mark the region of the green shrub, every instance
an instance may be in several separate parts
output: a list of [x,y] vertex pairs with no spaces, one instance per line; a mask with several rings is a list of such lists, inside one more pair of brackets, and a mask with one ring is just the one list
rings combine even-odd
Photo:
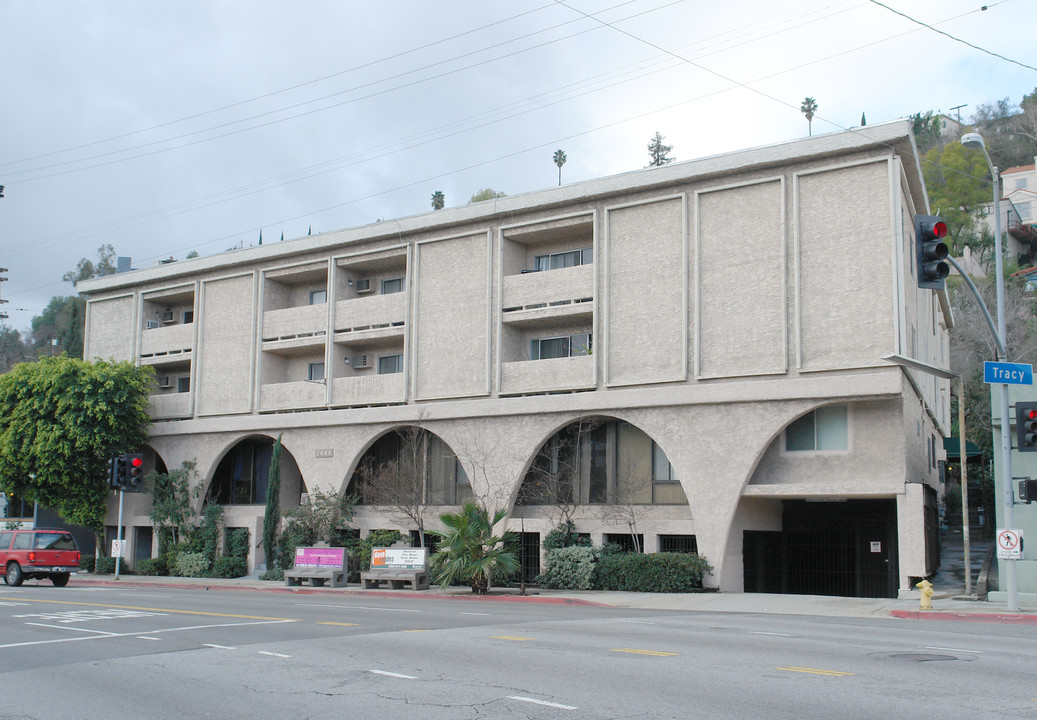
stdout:
[[401,533],[397,530],[382,530],[373,530],[364,538],[350,538],[346,545],[348,554],[349,574],[356,577],[355,581],[359,581],[359,573],[370,569],[372,547],[389,547],[401,539]]
[[226,541],[225,556],[247,560],[249,551],[250,533],[248,528],[232,528],[227,530],[226,535]]
[[218,558],[212,569],[210,576],[218,578],[236,578],[241,577],[247,574],[247,561],[242,558],[225,555]]
[[576,532],[575,524],[571,520],[567,520],[559,524],[546,535],[543,541],[543,547],[545,551],[550,551],[556,549],[575,546],[582,547],[591,547],[591,539],[587,536],[581,535]]
[[87,556],[81,554],[79,566],[82,572],[94,573],[96,557],[92,555]]
[[666,553],[648,554],[626,553],[622,554],[603,554],[599,557],[592,580],[592,588],[602,590],[614,590],[638,592],[665,592],[674,593],[693,592],[702,588],[702,575],[711,569],[707,561],[699,555],[683,553]]
[[[297,547],[304,547],[312,545],[315,537],[313,533],[299,523],[288,523],[280,535],[276,544],[276,567],[283,569],[291,569],[294,565],[295,552]],[[271,565],[268,560],[268,568]]]
[[211,563],[204,553],[196,552],[183,552],[177,554],[174,575],[181,577],[206,577],[211,565]]
[[541,587],[548,588],[574,590],[587,590],[592,588],[592,581],[598,552],[592,548],[573,546],[552,549],[547,552],[544,572],[540,576],[539,583]]
[[258,580],[269,581],[284,581],[284,570],[277,568],[272,568],[260,574]]
[[165,558],[160,557],[158,558],[148,558],[140,560],[137,564],[136,570],[138,574],[150,576],[163,576],[168,574]]
[[112,574],[115,572],[116,558],[110,557],[98,557],[95,562],[95,566],[93,570],[94,574]]

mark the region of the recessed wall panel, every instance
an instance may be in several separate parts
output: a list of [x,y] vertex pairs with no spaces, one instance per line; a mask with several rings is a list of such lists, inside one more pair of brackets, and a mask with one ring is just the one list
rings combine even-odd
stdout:
[[489,242],[486,233],[421,243],[417,247],[417,279],[414,304],[416,357],[413,366],[415,370],[415,395],[419,398],[440,398],[484,395],[488,393],[489,331]]
[[255,305],[254,276],[248,275],[203,282],[202,322],[200,326],[196,399],[198,414],[205,415],[251,412],[251,388],[254,375],[253,368],[255,325]]
[[696,376],[701,377],[724,377],[784,373],[787,368],[787,340],[783,185],[779,178],[755,184],[696,193],[695,227],[696,333]]
[[133,333],[134,323],[134,299],[132,294],[105,300],[91,301],[89,307],[89,327],[87,337],[87,346],[84,350],[84,359],[91,360],[98,358],[105,360],[125,361],[134,357],[133,342],[139,331]]
[[894,311],[892,277],[892,250],[893,230],[890,213],[888,164],[884,161],[797,176],[798,246],[799,366],[801,370],[825,370],[882,363],[880,357],[893,345]]
[[607,345],[606,384],[617,385],[678,381],[686,379],[687,317],[686,311],[687,283],[685,202],[682,196],[653,202],[609,209],[607,213],[606,290]]

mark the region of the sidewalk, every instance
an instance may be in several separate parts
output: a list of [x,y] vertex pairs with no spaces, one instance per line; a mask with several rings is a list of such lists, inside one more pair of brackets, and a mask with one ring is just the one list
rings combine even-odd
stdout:
[[[828,596],[706,592],[682,594],[547,590],[531,589],[523,597],[516,588],[494,589],[488,596],[475,596],[466,588],[433,589],[421,591],[399,590],[364,590],[357,586],[333,588],[303,586],[287,587],[283,582],[261,581],[254,577],[231,579],[159,577],[124,575],[117,581],[112,575],[79,574],[75,576],[69,586],[97,585],[131,587],[149,586],[217,590],[229,589],[285,593],[313,593],[375,597],[423,597],[488,602],[531,602],[577,604],[684,612],[716,612],[839,617],[896,617],[905,619],[1037,624],[1037,604],[1022,602],[1019,613],[1008,613],[1005,603],[995,603],[964,595],[964,560],[959,532],[949,531],[945,538],[941,568],[934,579],[933,611],[919,610],[920,593],[914,591],[908,599],[832,597]],[[974,541],[971,554],[972,586],[974,592],[987,544]]]

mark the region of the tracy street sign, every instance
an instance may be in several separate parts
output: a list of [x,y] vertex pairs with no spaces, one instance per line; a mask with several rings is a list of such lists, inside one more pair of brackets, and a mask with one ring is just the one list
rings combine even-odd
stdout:
[[984,365],[984,382],[990,384],[1000,384],[1033,385],[1032,365],[1028,364],[986,361]]

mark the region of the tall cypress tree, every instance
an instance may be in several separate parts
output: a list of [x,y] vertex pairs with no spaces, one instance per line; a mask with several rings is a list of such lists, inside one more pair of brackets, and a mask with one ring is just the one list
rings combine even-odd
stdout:
[[282,447],[280,433],[273,447],[268,478],[266,506],[264,519],[263,542],[265,556],[268,571],[273,569],[276,562],[276,547],[277,533],[281,517],[279,496],[281,480],[280,473],[280,459]]

